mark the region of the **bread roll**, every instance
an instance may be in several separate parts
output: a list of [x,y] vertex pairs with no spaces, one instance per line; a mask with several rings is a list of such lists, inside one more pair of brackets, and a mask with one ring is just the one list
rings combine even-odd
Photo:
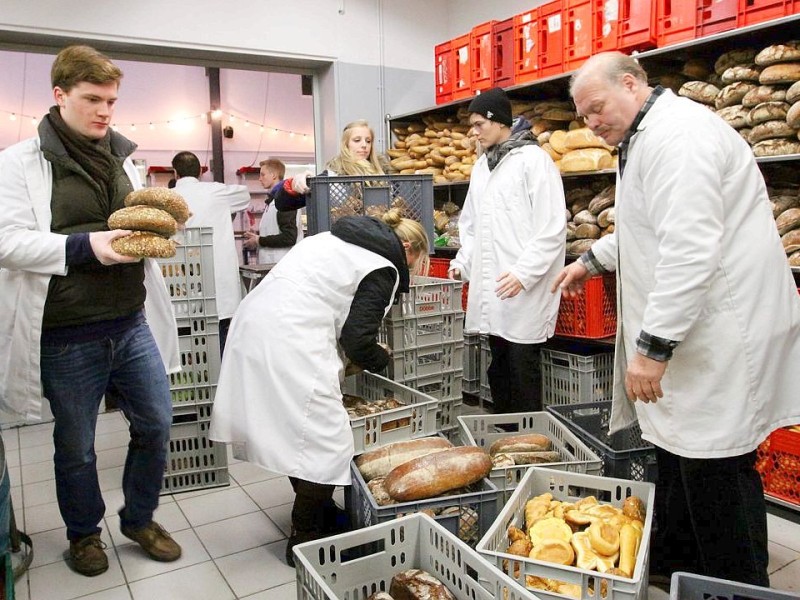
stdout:
[[753,144],[753,152],[756,157],[767,156],[775,156],[800,153],[800,142],[788,139],[768,139]]
[[625,523],[620,530],[619,559],[619,568],[628,578],[632,578],[635,570],[636,558],[639,549],[642,533],[632,525]]
[[688,81],[679,90],[678,95],[687,97],[697,102],[710,105],[714,105],[716,99],[720,91],[717,87],[704,81]]
[[785,101],[792,104],[800,100],[800,81],[797,81],[791,85],[786,92]]
[[714,67],[715,73],[721,76],[727,69],[735,65],[749,64],[753,62],[757,52],[754,48],[737,48],[724,53],[716,60]]
[[394,600],[455,600],[455,597],[441,581],[426,571],[418,569],[410,569],[396,574],[392,579],[390,586],[389,593]]
[[770,101],[759,104],[750,110],[747,117],[747,124],[753,126],[765,122],[773,120],[786,120],[787,113],[790,107],[786,102]]
[[780,44],[770,45],[762,50],[755,56],[754,61],[756,65],[764,66],[793,61],[800,61],[800,41],[791,41]]
[[584,148],[570,151],[563,155],[561,159],[561,172],[573,172],[592,171],[612,168],[614,164],[613,158],[607,150],[600,148]]
[[166,237],[174,235],[177,230],[177,222],[170,214],[163,210],[149,206],[133,206],[120,209],[112,213],[108,220],[109,229],[122,229],[153,232]]
[[139,231],[135,231],[131,234],[111,241],[111,246],[114,251],[120,254],[127,256],[142,258],[148,257],[153,258],[170,258],[176,255],[176,245],[173,241],[150,232]]
[[754,144],[766,140],[776,138],[793,138],[796,134],[796,130],[790,126],[785,120],[770,120],[754,126],[750,134],[750,141]]
[[562,539],[545,539],[540,544],[534,546],[529,555],[531,559],[563,565],[572,565],[575,559],[575,554],[571,545]]
[[793,207],[786,210],[779,215],[776,220],[776,225],[778,229],[778,233],[782,236],[792,230],[800,227],[800,208]]
[[764,85],[760,85],[747,93],[742,100],[742,107],[752,108],[763,102],[774,101],[785,101],[787,93],[786,88],[782,86]]
[[764,68],[759,77],[760,84],[792,84],[800,79],[800,62],[788,62],[782,63],[774,64]]
[[560,129],[559,129],[552,132],[551,136],[548,141],[548,142],[555,151],[561,155],[565,154],[570,150],[566,145],[566,141],[568,132]]
[[562,155],[555,150],[549,142],[541,146],[544,151],[555,161],[560,160]]
[[492,443],[489,449],[489,454],[493,456],[498,453],[544,451],[552,449],[552,442],[550,438],[543,434],[531,433],[506,436]]
[[396,442],[380,448],[366,452],[355,458],[355,464],[367,482],[376,477],[385,477],[394,468],[410,460],[436,452],[442,451],[454,447],[447,439],[440,437],[430,437],[418,439]]
[[126,207],[141,205],[150,206],[166,211],[180,224],[184,224],[191,214],[187,204],[181,195],[171,189],[158,187],[152,188],[143,188],[130,193],[125,198],[124,203]]
[[475,447],[456,447],[411,460],[393,469],[386,477],[386,488],[392,498],[400,502],[404,502],[434,497],[451,490],[467,486],[480,481],[491,471],[492,465],[491,459],[482,449]]
[[788,110],[786,116],[786,121],[789,126],[795,129],[800,129],[800,101],[796,101]]
[[786,254],[789,255],[799,250],[800,250],[800,229],[794,229],[781,236],[781,241]]
[[721,80],[726,85],[737,81],[758,82],[761,69],[755,65],[738,65],[728,68],[721,76]]
[[746,126],[749,110],[742,105],[739,104],[723,108],[717,111],[717,114],[731,126],[735,129],[740,129]]
[[757,87],[755,84],[744,82],[734,82],[721,90],[713,103],[717,110],[740,103],[746,94]]

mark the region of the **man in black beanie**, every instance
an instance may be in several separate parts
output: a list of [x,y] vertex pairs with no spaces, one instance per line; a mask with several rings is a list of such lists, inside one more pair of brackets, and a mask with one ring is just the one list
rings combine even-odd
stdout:
[[565,200],[560,174],[550,158],[536,143],[524,118],[513,120],[510,100],[501,88],[493,88],[475,97],[469,105],[471,131],[484,151],[473,167],[468,192],[459,220],[461,247],[449,270],[449,277],[470,281],[465,329],[488,334],[492,359],[487,372],[495,413],[542,411],[539,348],[554,333],[560,298],[548,290],[564,263],[566,236]]

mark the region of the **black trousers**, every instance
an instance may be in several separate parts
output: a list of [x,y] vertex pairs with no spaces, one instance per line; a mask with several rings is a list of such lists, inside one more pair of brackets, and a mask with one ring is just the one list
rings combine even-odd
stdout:
[[487,373],[495,413],[506,413],[542,411],[540,349],[543,344],[522,344],[510,342],[501,337],[489,335],[489,342],[491,353],[491,360]]
[[332,498],[336,486],[316,483],[292,477],[288,477],[296,495],[291,514],[293,537],[297,538],[296,544],[324,537],[330,526],[331,512],[335,520],[335,504]]
[[761,479],[755,468],[756,452],[722,459],[688,459],[657,448],[658,476],[656,487],[655,516],[658,523],[651,554],[651,572],[666,575],[678,570],[750,584],[768,587],[768,542],[766,510]]

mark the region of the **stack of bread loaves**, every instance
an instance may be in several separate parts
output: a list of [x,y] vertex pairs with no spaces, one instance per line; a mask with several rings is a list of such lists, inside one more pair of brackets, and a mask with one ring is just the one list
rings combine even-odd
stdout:
[[184,224],[190,215],[188,206],[182,196],[167,188],[144,188],[130,193],[124,200],[125,208],[120,209],[111,214],[108,220],[109,229],[119,229],[132,230],[131,234],[112,241],[112,248],[121,255],[140,257],[169,258],[175,255],[175,243],[168,238],[176,233],[178,224]]
[[795,184],[795,187],[782,187],[770,188],[770,199],[773,213],[781,240],[791,266],[800,268],[800,195]]
[[580,255],[587,251],[597,239],[614,232],[615,212],[614,206],[615,198],[615,185],[609,185],[603,180],[592,181],[588,186],[577,187],[567,190],[566,194],[567,212],[567,253],[573,255]]

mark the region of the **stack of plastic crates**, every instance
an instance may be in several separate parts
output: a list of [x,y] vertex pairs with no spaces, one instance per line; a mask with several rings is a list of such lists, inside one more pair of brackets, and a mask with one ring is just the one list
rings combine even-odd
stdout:
[[412,282],[409,293],[401,295],[399,303],[391,308],[382,325],[378,339],[391,347],[393,354],[386,371],[389,378],[438,399],[440,407],[437,423],[439,431],[452,432],[458,427],[457,417],[460,413],[462,402],[462,388],[464,357],[463,312],[461,308],[462,282],[446,279],[423,277],[415,277]]
[[541,362],[542,392],[543,406],[584,403],[611,400],[613,387],[614,365],[614,352],[607,352],[600,350],[582,350],[580,354],[546,348],[540,350]]
[[173,410],[173,422],[171,430],[167,463],[162,493],[168,493],[228,485],[227,456],[225,445],[213,443],[208,437],[211,413],[220,371],[219,323],[215,295],[212,228],[187,228],[173,258],[159,260],[177,322],[181,371],[169,375]]

